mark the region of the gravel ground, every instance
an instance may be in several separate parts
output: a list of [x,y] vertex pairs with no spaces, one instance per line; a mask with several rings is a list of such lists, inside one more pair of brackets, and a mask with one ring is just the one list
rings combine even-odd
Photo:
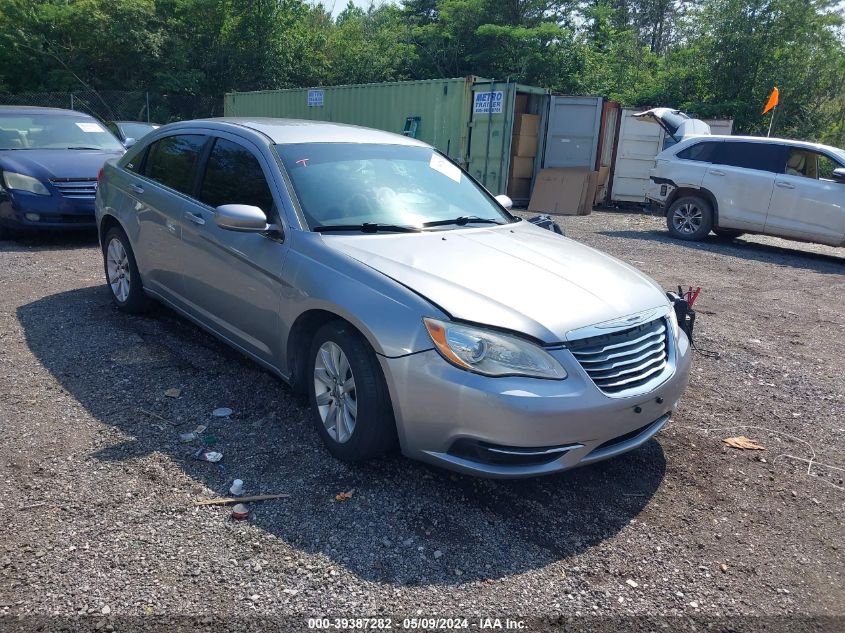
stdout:
[[[310,426],[305,408],[282,383],[169,310],[161,309],[149,318],[118,314],[103,283],[101,260],[94,237],[41,237],[0,244],[0,503],[7,525],[0,549],[0,628],[18,616],[135,615],[296,616],[304,629],[306,616],[577,616],[834,616],[835,629],[845,625],[843,487],[845,436],[845,320],[839,300],[845,293],[845,251],[756,236],[728,243],[685,244],[667,238],[660,219],[634,214],[598,212],[589,217],[560,219],[569,236],[632,263],[666,286],[700,284],[698,345],[719,356],[696,355],[691,384],[679,412],[657,438],[631,454],[553,477],[523,481],[488,481],[455,475],[396,457],[356,468],[331,459]],[[224,495],[234,477],[244,479],[247,494],[288,493],[290,498],[254,505],[250,521],[233,522],[226,507],[193,507],[195,499]],[[195,460],[178,436],[200,424],[207,425],[225,456],[220,466]],[[767,450],[739,452],[721,440],[746,434]],[[217,406],[234,410],[228,419],[210,415]],[[353,491],[346,502],[334,498],[342,491]]]

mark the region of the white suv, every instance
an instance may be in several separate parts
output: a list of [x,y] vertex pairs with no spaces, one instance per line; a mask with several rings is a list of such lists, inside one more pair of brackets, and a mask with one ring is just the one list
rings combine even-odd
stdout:
[[845,246],[845,150],[813,143],[772,138],[706,135],[689,137],[658,154],[650,174],[651,184],[647,197],[667,219],[668,230],[674,237],[685,240],[702,240],[712,231],[722,237],[733,238],[745,233],[759,233],[835,246]]

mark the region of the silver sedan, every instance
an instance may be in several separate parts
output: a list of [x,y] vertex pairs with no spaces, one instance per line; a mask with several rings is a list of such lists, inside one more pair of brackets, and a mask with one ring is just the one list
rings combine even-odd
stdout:
[[107,280],[117,307],[128,312],[143,311],[153,299],[166,304],[278,375],[310,399],[315,428],[332,454],[348,462],[374,458],[398,447],[407,456],[468,473],[502,478],[548,474],[636,449],[661,429],[675,408],[688,382],[692,351],[665,293],[653,280],[618,260],[511,215],[507,197],[494,197],[451,161],[423,142],[385,132],[335,124],[257,118],[200,120],[167,125],[151,133],[101,172],[96,207]]

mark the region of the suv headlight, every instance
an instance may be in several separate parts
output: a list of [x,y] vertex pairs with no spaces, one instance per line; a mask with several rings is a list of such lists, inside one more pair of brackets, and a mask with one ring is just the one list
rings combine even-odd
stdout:
[[9,189],[28,192],[32,194],[50,196],[50,192],[43,183],[36,178],[27,175],[6,171],[3,174],[3,178],[6,188]]
[[462,369],[488,376],[521,376],[561,380],[567,377],[567,373],[557,360],[539,346],[521,338],[477,327],[428,318],[424,318],[424,324],[438,351],[447,361]]

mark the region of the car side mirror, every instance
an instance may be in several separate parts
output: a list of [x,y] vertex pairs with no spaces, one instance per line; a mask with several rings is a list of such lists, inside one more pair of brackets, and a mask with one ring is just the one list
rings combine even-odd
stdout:
[[513,205],[512,199],[508,196],[503,194],[495,196],[496,201],[503,207],[507,210],[512,209]]
[[214,212],[214,220],[218,227],[227,230],[242,232],[262,232],[270,230],[266,214],[260,208],[251,205],[235,204],[226,204],[217,207]]
[[833,170],[832,177],[834,181],[838,183],[845,184],[845,168],[837,168]]
[[132,147],[137,141],[135,138],[130,137],[125,139],[124,138],[123,144],[126,149],[128,149]]

